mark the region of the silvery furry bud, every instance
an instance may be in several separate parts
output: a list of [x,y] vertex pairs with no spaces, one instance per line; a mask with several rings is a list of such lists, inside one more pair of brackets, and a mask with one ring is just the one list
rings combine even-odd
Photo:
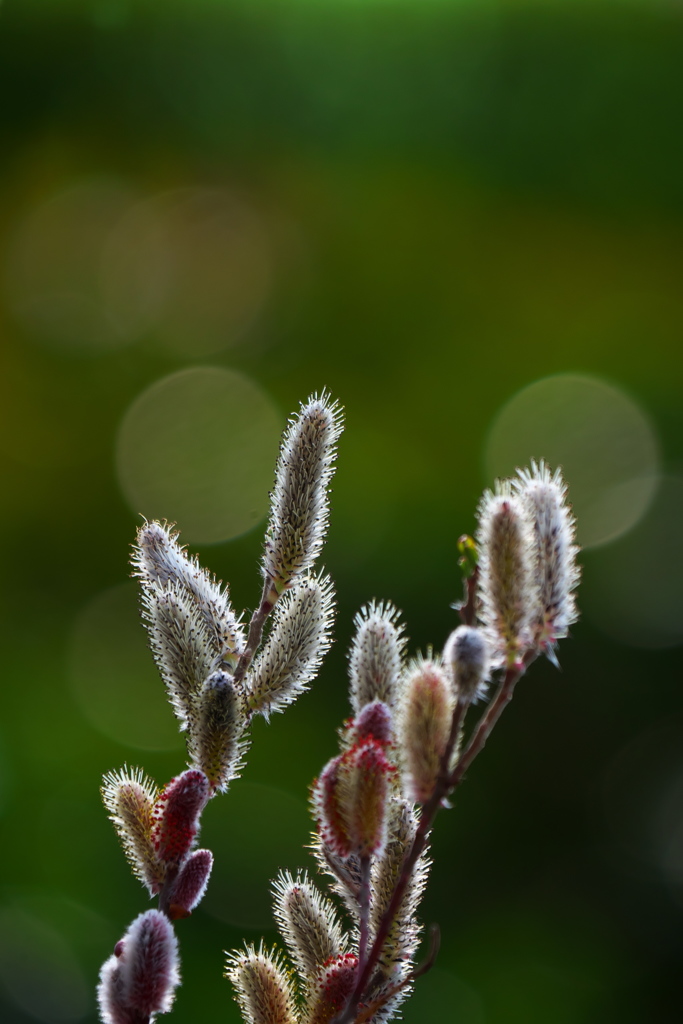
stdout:
[[197,850],[185,859],[173,883],[168,897],[169,909],[169,916],[172,920],[189,916],[192,911],[199,903],[203,897],[207,887],[213,864],[213,854],[208,850]]
[[402,656],[405,643],[402,625],[398,623],[399,613],[390,603],[377,603],[373,601],[362,609],[355,617],[356,631],[349,655],[350,697],[353,708],[356,714],[367,704],[379,699],[391,707],[395,702],[402,665]]
[[316,978],[325,963],[346,951],[346,942],[332,903],[322,895],[305,874],[294,879],[288,872],[281,872],[273,885],[274,897],[274,915],[291,957],[302,977],[308,985]]
[[573,591],[579,583],[580,572],[575,560],[579,550],[575,542],[575,521],[567,502],[567,489],[559,469],[552,473],[542,460],[538,463],[531,461],[531,469],[518,470],[518,475],[511,485],[524,505],[532,526],[533,548],[532,566],[536,600],[531,615],[531,625],[538,648],[551,653],[556,640],[567,635],[569,627],[578,617]]
[[106,809],[114,825],[134,875],[146,886],[151,895],[159,892],[164,878],[164,869],[159,864],[152,839],[153,811],[158,795],[157,787],[139,768],[129,769],[125,767],[118,772],[110,772],[104,776],[101,794]]
[[166,687],[169,700],[182,730],[186,729],[193,712],[194,702],[203,682],[216,666],[218,655],[211,638],[211,632],[197,602],[177,582],[163,588],[153,584],[144,589],[142,605],[143,617],[148,630],[151,650]]
[[267,954],[262,944],[258,951],[251,945],[245,951],[229,954],[227,962],[226,975],[234,987],[236,1000],[247,1024],[297,1024],[296,1004],[291,982],[276,951]]
[[231,674],[218,670],[206,678],[196,696],[188,726],[188,750],[191,765],[205,774],[214,790],[226,791],[230,781],[238,776],[247,744],[244,733],[246,722],[241,695],[236,691]]
[[455,703],[452,687],[442,665],[432,660],[417,660],[408,670],[404,684],[400,713],[400,747],[405,767],[405,780],[410,797],[417,803],[426,803],[433,794],[449,738]]
[[210,796],[210,783],[202,771],[189,769],[170,781],[157,798],[154,809],[154,824],[152,830],[152,840],[159,860],[166,865],[178,865],[191,849],[199,830],[200,815]]
[[178,541],[178,533],[167,524],[154,521],[146,522],[139,528],[131,559],[134,571],[142,587],[144,617],[149,622],[149,603],[159,591],[173,590],[195,606],[208,631],[208,641],[215,657],[234,667],[244,646],[244,636],[240,625],[231,608],[227,589],[221,586],[214,577],[201,567],[197,559],[189,557]]
[[330,636],[334,615],[334,594],[330,578],[307,575],[295,582],[275,607],[273,624],[268,640],[249,670],[245,679],[246,703],[249,711],[267,716],[272,712],[281,711],[304,691],[315,677],[323,657],[331,644]]
[[267,531],[263,567],[265,577],[271,580],[278,595],[300,574],[311,569],[323,546],[328,520],[328,487],[335,468],[336,443],[343,429],[343,418],[341,408],[323,391],[319,398],[316,393],[301,405],[299,414],[290,421],[284,433],[277,465],[275,484],[271,499],[271,513]]
[[529,643],[529,624],[534,605],[534,589],[532,571],[532,542],[530,526],[526,510],[520,499],[512,494],[509,484],[498,482],[497,493],[486,492],[478,508],[479,526],[477,540],[479,551],[479,593],[482,622],[496,654],[502,656],[508,664],[515,663]]
[[177,943],[171,923],[164,914],[156,910],[150,910],[136,917],[118,946],[115,954],[103,965],[98,995],[102,1017],[105,1024],[140,1024],[153,1014],[170,1011],[173,1002],[175,989],[179,983]]
[[469,704],[485,694],[485,682],[489,669],[488,645],[483,631],[476,627],[461,625],[451,633],[444,648],[443,657],[444,663],[451,671],[457,700]]

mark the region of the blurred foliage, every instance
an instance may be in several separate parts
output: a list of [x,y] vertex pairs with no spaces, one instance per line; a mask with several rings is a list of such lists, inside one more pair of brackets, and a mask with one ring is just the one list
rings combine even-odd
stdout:
[[[245,780],[207,810],[203,842],[219,851],[214,882],[200,911],[179,926],[185,980],[172,1018],[179,1023],[238,1018],[222,975],[222,949],[257,939],[267,926],[266,886],[277,868],[306,865],[306,786],[335,748],[334,729],[346,714],[344,654],[357,607],[375,595],[403,608],[414,646],[440,645],[456,620],[449,604],[460,597],[457,537],[473,529],[487,429],[500,406],[521,387],[552,373],[581,372],[608,379],[636,398],[653,418],[668,472],[682,471],[683,155],[679,127],[683,90],[683,11],[677,3],[361,2],[168,2],[6,0],[0,11],[0,215],[4,289],[0,316],[3,579],[0,598],[4,626],[0,768],[3,881],[0,896],[0,1014],[5,1023],[95,1021],[92,993],[99,964],[146,899],[129,874],[96,792],[102,773],[126,761],[164,781],[182,766],[182,750],[138,750],[103,734],[87,721],[70,678],[75,621],[90,599],[126,580],[128,547],[138,520],[121,496],[113,455],[118,427],[132,400],[160,377],[197,363],[239,370],[263,387],[284,417],[308,392],[326,386],[347,408],[325,561],[339,592],[338,642],[311,694],[268,727],[258,722]],[[668,1024],[677,1018],[683,928],[683,709],[678,648],[656,651],[620,645],[583,620],[561,648],[562,673],[537,664],[434,838],[435,869],[423,916],[441,923],[443,941],[436,972],[423,979],[405,1014],[408,1024],[541,1024]],[[208,356],[172,347],[158,324],[120,347],[81,349],[48,342],[20,316],[11,286],[16,235],[30,212],[76,182],[119,182],[143,197],[182,188],[226,189],[245,199],[265,224],[272,267],[269,297],[248,330]],[[201,559],[230,584],[239,608],[258,600],[259,528],[233,541],[200,549]],[[586,596],[603,563],[597,550],[584,555]],[[159,716],[171,717],[159,687]],[[255,920],[244,922],[254,892]]]

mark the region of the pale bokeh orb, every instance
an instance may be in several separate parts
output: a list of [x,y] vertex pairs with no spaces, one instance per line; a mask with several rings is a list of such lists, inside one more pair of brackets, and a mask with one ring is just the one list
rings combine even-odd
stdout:
[[270,397],[251,380],[238,372],[217,368],[199,367],[183,370],[156,382],[136,399],[125,414],[118,433],[116,452],[117,475],[130,509],[150,519],[164,519],[178,524],[184,542],[215,543],[237,537],[255,526],[267,513],[282,422]]
[[5,292],[9,308],[27,332],[41,342],[59,349],[82,354],[96,354],[125,345],[136,338],[147,322],[130,316],[125,323],[115,316],[102,286],[102,257],[112,232],[138,197],[128,185],[115,179],[85,179],[57,192],[28,211],[18,225],[10,241],[6,255]]
[[656,491],[659,477],[659,447],[653,427],[643,410],[621,390],[596,378],[572,374],[561,374],[537,381],[520,391],[503,407],[494,420],[485,447],[485,467],[487,480],[514,475],[515,468],[529,465],[531,459],[544,459],[554,468],[562,468],[577,521],[578,539],[583,548],[596,547],[613,540],[632,528],[645,513]]
[[127,333],[136,330],[141,320],[148,319],[158,343],[175,352],[196,357],[219,351],[240,341],[262,310],[271,286],[271,245],[265,225],[252,206],[227,189],[190,187],[158,194],[133,206],[112,231],[102,258],[102,288],[120,331]]

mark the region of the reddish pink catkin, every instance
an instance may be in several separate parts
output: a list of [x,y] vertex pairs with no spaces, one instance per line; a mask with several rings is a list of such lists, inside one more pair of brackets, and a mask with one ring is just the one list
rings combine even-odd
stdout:
[[178,966],[177,941],[171,924],[166,915],[156,910],[149,910],[135,919],[122,940],[117,944],[114,954],[103,965],[98,995],[102,1017],[105,1024],[133,1024],[149,1018],[152,1014],[169,1011],[173,1002],[175,989],[180,981]]
[[172,920],[189,916],[193,910],[200,902],[206,890],[213,865],[213,854],[208,850],[196,850],[183,863],[170,891],[168,898],[169,908],[168,914]]
[[167,864],[179,864],[192,847],[199,829],[199,818],[210,794],[210,785],[204,773],[198,770],[189,769],[170,781],[158,797],[154,809],[155,824],[152,833],[152,839],[159,859]]
[[388,779],[396,771],[387,759],[383,743],[368,736],[354,744],[351,748],[329,762],[321,774],[313,791],[313,804],[323,837],[333,851],[343,858],[356,855],[362,858],[378,854],[382,849],[386,836],[386,815],[388,792]]

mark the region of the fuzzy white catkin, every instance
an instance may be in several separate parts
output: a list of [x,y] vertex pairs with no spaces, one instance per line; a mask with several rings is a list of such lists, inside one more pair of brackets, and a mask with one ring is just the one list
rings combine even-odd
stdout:
[[194,699],[188,723],[188,751],[191,766],[201,770],[209,779],[212,789],[225,792],[230,782],[240,774],[248,742],[245,732],[247,722],[241,693],[237,690],[229,673],[218,670],[205,679]]
[[283,966],[277,950],[269,954],[262,943],[258,950],[251,946],[228,955],[226,971],[226,976],[231,982],[235,991],[235,996],[245,1021],[249,1024],[297,1024],[295,997],[289,976]]
[[496,493],[486,491],[478,508],[479,528],[477,534],[479,553],[479,590],[480,617],[494,654],[510,664],[517,659],[528,644],[530,620],[535,604],[533,576],[531,528],[526,510],[521,500],[512,493],[509,482],[497,482]]
[[198,614],[204,622],[213,656],[225,659],[228,664],[234,664],[244,646],[243,630],[231,607],[227,588],[221,586],[212,575],[201,567],[196,557],[190,557],[178,541],[179,534],[168,524],[152,521],[139,528],[131,559],[135,576],[140,580],[143,592],[143,605],[152,603],[157,592],[171,590],[185,598],[185,604],[194,604]]
[[450,734],[454,708],[454,692],[444,668],[439,662],[428,659],[419,659],[410,665],[406,673],[400,707],[399,728],[399,746],[403,763],[406,789],[412,799],[418,803],[425,803],[430,799],[435,787]]
[[301,976],[308,984],[312,983],[325,962],[338,956],[347,950],[346,940],[331,901],[322,895],[309,879],[306,873],[295,878],[288,872],[281,872],[273,884],[274,902],[274,915],[291,957]]
[[158,796],[157,786],[138,768],[129,769],[125,766],[119,771],[107,773],[102,780],[101,795],[106,809],[118,835],[133,873],[147,888],[150,894],[157,893],[163,881],[164,869],[159,863],[151,838],[154,806]]
[[278,593],[282,592],[296,577],[312,568],[322,549],[327,529],[329,508],[328,489],[335,467],[336,443],[343,429],[343,416],[340,407],[323,391],[321,395],[314,394],[301,406],[299,414],[291,419],[283,436],[277,467],[263,561],[264,576],[272,581]]
[[397,609],[389,603],[377,603],[373,601],[361,609],[355,618],[356,631],[349,654],[350,700],[356,714],[367,704],[379,699],[391,708],[396,702],[405,644],[405,640]]
[[334,595],[330,578],[307,575],[294,583],[291,590],[287,591],[275,607],[271,631],[264,647],[247,673],[245,684],[247,706],[252,713],[259,713],[267,717],[270,713],[281,711],[305,690],[315,676],[322,660],[331,643],[330,636],[334,618]]
[[444,647],[443,658],[445,664],[451,673],[456,696],[460,702],[470,703],[485,695],[485,686],[489,670],[489,653],[487,640],[482,630],[472,626],[462,625],[451,633]]
[[535,640],[540,648],[551,647],[557,639],[567,636],[570,625],[578,618],[574,592],[580,578],[580,571],[575,561],[579,550],[575,542],[575,521],[567,502],[567,488],[559,469],[552,473],[543,460],[537,463],[532,460],[530,469],[518,470],[517,478],[512,481],[512,488],[522,502],[531,523],[532,535],[532,562],[535,599],[530,618]]

